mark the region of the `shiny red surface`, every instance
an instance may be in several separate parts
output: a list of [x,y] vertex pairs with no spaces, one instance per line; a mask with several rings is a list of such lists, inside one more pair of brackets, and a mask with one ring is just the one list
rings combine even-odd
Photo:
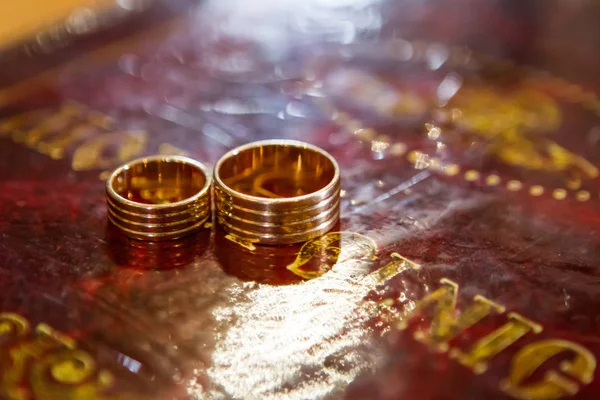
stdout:
[[[498,386],[509,371],[511,357],[527,343],[546,338],[570,339],[600,357],[598,306],[600,302],[600,193],[597,177],[583,179],[579,190],[589,191],[590,200],[578,201],[574,190],[561,200],[553,199],[552,190],[565,187],[577,169],[553,170],[533,169],[511,164],[497,157],[498,146],[510,145],[444,120],[436,93],[447,76],[460,77],[460,89],[482,87],[509,94],[525,89],[543,93],[561,110],[559,127],[548,132],[525,131],[539,154],[546,155],[548,139],[595,165],[600,165],[599,116],[565,97],[563,86],[538,78],[542,70],[589,90],[599,89],[597,2],[568,3],[559,1],[372,1],[307,2],[205,3],[180,16],[157,36],[146,33],[105,57],[67,62],[30,89],[6,87],[15,99],[0,110],[2,119],[27,110],[46,109],[49,116],[67,99],[112,117],[116,130],[146,130],[149,136],[143,155],[157,153],[164,142],[184,150],[191,156],[212,166],[227,150],[250,141],[272,138],[300,139],[324,148],[340,162],[344,194],[339,231],[353,231],[372,238],[377,243],[378,260],[352,260],[339,264],[319,278],[308,281],[288,270],[301,246],[257,246],[253,252],[227,239],[217,226],[171,244],[128,240],[107,224],[103,181],[97,176],[105,168],[77,171],[71,168],[72,149],[58,161],[5,137],[0,137],[0,311],[18,313],[34,324],[43,322],[71,336],[117,379],[109,395],[132,392],[142,398],[278,398],[425,399],[510,398]],[[414,340],[412,333],[422,322],[413,321],[405,332],[388,327],[375,304],[382,298],[401,298],[399,309],[437,289],[441,277],[459,283],[458,308],[464,308],[478,293],[544,326],[541,334],[526,337],[494,358],[481,376]],[[375,108],[375,96],[351,88],[358,80],[374,78],[392,93],[408,93],[423,101],[418,111],[388,115]],[[421,264],[422,270],[404,272],[382,285],[368,285],[362,278],[389,262],[392,251]],[[455,177],[433,169],[418,169],[403,155],[393,155],[394,143],[429,154],[462,169]],[[505,316],[490,316],[451,341],[451,346],[465,349],[507,321]],[[340,120],[339,111],[386,136],[387,148],[361,137]],[[598,376],[589,384],[581,385],[573,398],[592,399],[600,394]],[[468,48],[468,61],[453,61],[447,56],[454,47]],[[439,139],[430,139],[424,124],[433,122],[443,130]],[[520,191],[509,191],[504,184],[511,179],[523,182]],[[503,184],[490,187],[482,177],[497,174]],[[464,180],[463,172],[477,169],[482,178]],[[411,57],[389,50],[411,44]],[[541,196],[527,194],[533,184],[545,188]],[[124,365],[124,356],[139,363],[134,372]],[[491,62],[482,53],[515,63]],[[535,66],[533,72],[514,65]]]

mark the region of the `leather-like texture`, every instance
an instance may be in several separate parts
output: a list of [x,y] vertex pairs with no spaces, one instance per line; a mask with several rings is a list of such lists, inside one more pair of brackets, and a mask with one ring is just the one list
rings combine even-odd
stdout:
[[[584,0],[576,7],[560,1],[359,1],[330,2],[207,2],[175,17],[70,58],[47,73],[4,85],[0,92],[0,309],[0,322],[17,315],[29,321],[30,333],[20,337],[14,330],[0,329],[0,398],[23,398],[290,399],[427,399],[598,398],[600,379],[591,361],[599,356],[600,246],[598,166],[600,162],[598,87],[598,4]],[[126,160],[157,153],[186,154],[212,166],[228,150],[251,141],[273,138],[300,139],[324,148],[339,161],[342,177],[341,222],[326,239],[311,246],[263,246],[231,240],[214,221],[198,234],[173,242],[150,243],[127,239],[107,223],[104,187],[105,174]],[[11,353],[43,323],[77,342],[77,348],[94,359],[91,375],[36,371],[61,348],[44,348],[30,357]],[[524,334],[485,359],[485,370],[463,365],[457,357],[515,318],[526,318]],[[566,346],[553,357],[533,352],[523,362],[519,352],[536,349],[535,344]],[[475,303],[489,308],[480,319],[453,323]],[[419,301],[457,286],[456,308],[442,297],[428,304]],[[549,371],[572,384],[553,386],[546,378]],[[513,387],[540,387],[539,392],[510,392]],[[559,363],[579,360],[570,373]],[[528,366],[534,369],[522,379],[516,376]],[[23,360],[27,368],[16,371],[16,360]],[[12,62],[6,73],[21,67]],[[543,357],[533,368],[533,356]]]

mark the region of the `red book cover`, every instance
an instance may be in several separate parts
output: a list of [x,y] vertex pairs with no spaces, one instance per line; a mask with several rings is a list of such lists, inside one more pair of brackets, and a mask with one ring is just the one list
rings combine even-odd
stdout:
[[[2,59],[0,80],[0,399],[596,399],[600,394],[598,371],[600,283],[600,193],[598,173],[600,142],[597,3],[554,1],[312,1],[307,2],[265,1],[255,3],[209,1],[169,11],[151,5],[147,22],[133,19],[123,31],[100,30],[92,45],[66,45],[48,58]],[[302,139],[329,151],[341,165],[341,222],[329,234],[298,245],[266,246],[238,241],[223,232],[215,219],[196,235],[162,243],[128,239],[106,221],[105,180],[114,168],[134,158],[155,154],[183,154],[213,166],[222,154],[239,145],[268,138]]]

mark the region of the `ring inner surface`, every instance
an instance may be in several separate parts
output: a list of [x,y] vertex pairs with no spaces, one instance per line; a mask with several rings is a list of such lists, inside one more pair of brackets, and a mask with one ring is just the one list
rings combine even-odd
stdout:
[[318,191],[331,182],[335,174],[334,165],[328,157],[316,151],[293,146],[279,145],[266,145],[244,150],[224,161],[220,166],[218,173],[223,183],[235,191],[248,195],[266,198],[287,198],[305,195]]
[[205,186],[206,178],[202,170],[195,166],[176,160],[165,161],[159,160],[152,160],[147,162],[133,165],[123,170],[113,178],[112,186],[117,194],[131,201],[144,204],[167,204],[182,201],[198,193]]

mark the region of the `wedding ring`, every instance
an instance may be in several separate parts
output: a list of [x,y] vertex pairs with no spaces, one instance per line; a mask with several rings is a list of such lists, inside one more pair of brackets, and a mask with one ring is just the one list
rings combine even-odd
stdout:
[[267,140],[248,144],[237,148],[225,154],[218,162],[214,170],[215,190],[215,203],[218,222],[226,232],[248,241],[266,244],[282,244],[303,242],[326,233],[335,225],[339,218],[340,174],[338,164],[330,154],[315,146],[303,142],[290,140]]
[[151,156],[132,161],[116,169],[107,180],[106,186],[108,217],[113,224],[129,237],[141,240],[168,240],[178,238],[198,231],[208,219],[210,215],[210,188],[212,180],[206,168],[202,163],[186,157],[178,156]]

